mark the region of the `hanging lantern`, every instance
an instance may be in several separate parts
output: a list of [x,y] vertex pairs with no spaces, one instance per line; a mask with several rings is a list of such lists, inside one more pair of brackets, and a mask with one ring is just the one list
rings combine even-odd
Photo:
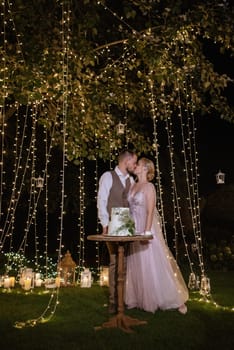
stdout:
[[117,134],[119,135],[123,135],[125,132],[125,125],[124,124],[120,122],[120,123],[117,124]]
[[40,175],[38,178],[35,178],[35,186],[38,188],[43,188],[44,180]]
[[196,277],[195,273],[191,272],[193,273],[190,273],[189,277],[188,288],[191,290],[195,290],[196,288]]
[[202,276],[201,279],[201,281],[200,294],[205,295],[209,295],[210,293],[210,279],[205,276]]
[[81,276],[80,287],[83,288],[90,288],[92,284],[92,279],[91,270],[90,272],[89,268],[85,268],[84,271],[81,272]]
[[102,266],[100,270],[100,286],[107,286],[108,288],[109,284],[109,267],[103,266]]
[[58,265],[58,274],[60,277],[61,286],[62,285],[67,286],[71,286],[75,284],[75,271],[76,265],[71,256],[70,252],[68,250],[61,260]]
[[225,173],[221,172],[221,170],[219,170],[219,171],[216,175],[216,183],[219,184],[224,184],[225,182]]

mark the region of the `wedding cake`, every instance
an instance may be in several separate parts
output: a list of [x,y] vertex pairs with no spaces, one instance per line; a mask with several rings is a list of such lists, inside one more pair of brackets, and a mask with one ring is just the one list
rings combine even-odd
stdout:
[[134,234],[134,231],[135,227],[134,222],[130,215],[129,208],[123,207],[115,207],[117,208],[112,208],[111,213],[111,219],[109,225],[108,231],[108,235],[113,236],[129,236]]

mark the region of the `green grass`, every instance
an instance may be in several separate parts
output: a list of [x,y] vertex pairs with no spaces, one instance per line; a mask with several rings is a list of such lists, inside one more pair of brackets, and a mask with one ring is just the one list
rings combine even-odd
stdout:
[[[83,289],[79,287],[60,289],[59,298],[60,302],[54,316],[49,322],[40,324],[34,327],[28,327],[20,329],[14,328],[15,321],[24,321],[38,317],[46,307],[49,300],[49,294],[40,294],[38,289],[27,295],[16,289],[9,293],[0,292],[0,348],[12,350],[45,350],[49,349],[56,350],[90,350],[117,350],[122,349],[167,350],[176,349],[185,350],[196,349],[229,350],[234,349],[234,312],[215,307],[212,303],[198,302],[198,294],[192,292],[188,304],[188,313],[184,316],[175,311],[159,311],[153,314],[137,310],[125,311],[128,315],[148,321],[147,325],[134,327],[134,333],[130,334],[125,333],[119,329],[103,329],[95,332],[94,327],[100,325],[109,319],[106,305],[108,298],[108,289],[94,285],[88,289]],[[229,309],[234,306],[234,271],[226,272],[209,272],[211,280],[212,296],[219,305],[229,306]]]

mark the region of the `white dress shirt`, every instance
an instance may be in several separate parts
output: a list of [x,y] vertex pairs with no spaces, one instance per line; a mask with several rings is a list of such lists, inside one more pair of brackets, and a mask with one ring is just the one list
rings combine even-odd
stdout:
[[[98,217],[103,227],[107,227],[109,223],[109,214],[107,210],[107,207],[108,199],[111,187],[112,187],[113,181],[112,175],[110,171],[106,171],[101,177],[99,181],[99,187],[98,192],[97,199]],[[116,166],[114,170],[119,177],[120,180],[124,187],[125,187],[125,183],[127,178],[130,178],[131,184],[131,185],[135,183],[133,177],[128,174],[124,175],[117,166]]]

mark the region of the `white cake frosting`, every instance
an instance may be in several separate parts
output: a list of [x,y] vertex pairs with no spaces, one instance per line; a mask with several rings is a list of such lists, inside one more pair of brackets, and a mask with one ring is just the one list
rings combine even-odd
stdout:
[[126,236],[133,235],[134,233],[134,223],[130,215],[129,208],[123,207],[119,207],[115,208],[112,208],[111,213],[111,218],[108,229],[108,235],[115,236]]

